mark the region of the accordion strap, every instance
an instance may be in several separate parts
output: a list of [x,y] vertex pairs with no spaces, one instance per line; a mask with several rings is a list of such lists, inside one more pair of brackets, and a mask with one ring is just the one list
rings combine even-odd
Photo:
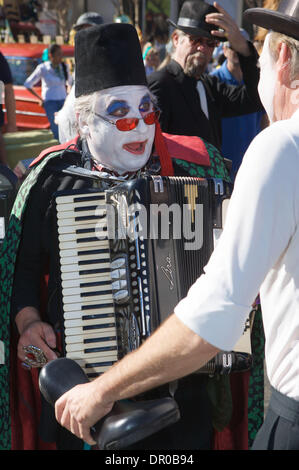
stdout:
[[174,176],[174,170],[171,157],[167,148],[167,146],[161,131],[160,125],[157,121],[156,123],[155,130],[155,146],[156,152],[157,152],[160,159],[161,169],[161,175],[164,176]]

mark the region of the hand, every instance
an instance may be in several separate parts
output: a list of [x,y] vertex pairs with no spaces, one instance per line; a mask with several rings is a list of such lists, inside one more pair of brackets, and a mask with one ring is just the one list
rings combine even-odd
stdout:
[[220,6],[217,2],[214,2],[214,6],[220,13],[211,13],[206,16],[206,22],[214,24],[224,31],[219,31],[215,30],[211,31],[211,35],[219,37],[225,37],[230,43],[231,48],[235,51],[245,56],[250,56],[250,50],[248,44],[246,40],[241,33],[239,28],[237,24],[233,18],[228,14],[224,8]]
[[56,418],[59,423],[85,442],[90,445],[94,445],[95,443],[90,433],[90,428],[96,423],[112,409],[114,403],[104,403],[104,401],[99,398],[99,393],[97,389],[97,380],[89,383],[77,385],[58,399],[55,404],[55,412]]
[[26,354],[22,347],[32,345],[41,349],[44,353],[48,361],[58,358],[56,354],[53,350],[56,346],[56,336],[52,327],[48,323],[42,322],[36,309],[32,307],[26,307],[17,314],[16,318],[16,322],[20,335],[18,346],[18,356],[20,360],[24,362],[26,359]]
[[44,102],[41,98],[38,102],[38,104],[40,107],[44,107]]

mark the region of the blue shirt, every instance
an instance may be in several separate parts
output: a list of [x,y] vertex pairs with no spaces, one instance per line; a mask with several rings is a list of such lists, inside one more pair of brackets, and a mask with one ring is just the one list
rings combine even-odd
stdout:
[[[257,113],[246,114],[235,117],[222,119],[222,155],[232,161],[232,169],[231,176],[233,181],[241,164],[244,155],[249,145],[253,139],[261,130],[261,119],[264,113],[265,112],[255,112]],[[223,82],[233,85],[240,85],[244,82],[238,82],[229,71],[227,67],[227,59],[222,65],[222,66],[212,72],[211,75],[215,75]]]

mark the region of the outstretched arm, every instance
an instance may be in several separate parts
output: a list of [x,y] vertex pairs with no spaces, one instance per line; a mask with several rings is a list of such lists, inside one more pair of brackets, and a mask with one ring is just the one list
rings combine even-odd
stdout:
[[104,374],[92,382],[82,385],[78,385],[62,396],[56,403],[55,409],[58,422],[89,444],[95,444],[90,434],[90,427],[110,411],[115,401],[135,396],[147,390],[152,389],[161,384],[167,383],[196,371],[212,358],[219,350],[205,341],[186,326],[173,314],[160,327],[139,349],[127,355]]

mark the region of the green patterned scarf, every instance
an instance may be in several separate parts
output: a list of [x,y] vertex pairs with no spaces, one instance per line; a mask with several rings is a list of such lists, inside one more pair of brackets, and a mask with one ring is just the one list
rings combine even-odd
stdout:
[[0,364],[0,450],[9,450],[11,447],[11,432],[10,419],[9,396],[9,364],[10,330],[10,302],[12,291],[14,272],[14,268],[20,240],[22,228],[22,219],[30,192],[37,180],[41,172],[47,164],[50,159],[59,155],[60,151],[50,154],[42,160],[40,164],[32,169],[19,190],[12,210],[4,241],[0,253],[0,338],[4,345],[5,364]]

